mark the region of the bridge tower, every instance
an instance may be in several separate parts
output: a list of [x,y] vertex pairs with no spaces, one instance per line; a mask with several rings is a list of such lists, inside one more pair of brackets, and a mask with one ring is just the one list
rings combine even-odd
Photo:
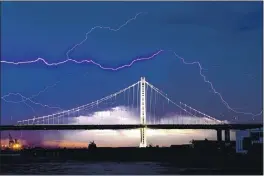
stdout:
[[[140,86],[140,123],[143,125],[147,124],[146,123],[146,86],[145,77],[141,77]],[[145,127],[140,129],[140,143],[139,147],[142,148],[148,147],[147,146],[146,131],[146,128]]]

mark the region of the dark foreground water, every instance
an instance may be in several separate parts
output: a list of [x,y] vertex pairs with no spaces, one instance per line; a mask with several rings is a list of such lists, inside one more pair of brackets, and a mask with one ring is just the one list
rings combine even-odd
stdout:
[[169,164],[165,164],[153,162],[126,162],[122,163],[114,162],[101,162],[95,163],[79,162],[75,162],[54,162],[38,163],[10,164],[1,164],[1,174],[83,174],[81,175],[90,174],[179,174],[181,169],[177,168],[174,166]]
[[84,162],[69,161],[65,162],[56,162],[46,162],[11,164],[13,163],[6,164],[0,163],[0,173],[8,175],[8,174],[12,175],[17,174],[21,175],[24,174],[36,175],[40,174],[51,175],[57,174],[70,175],[78,174],[76,175],[105,175],[103,174],[112,175],[150,175],[167,174],[165,175],[173,174],[177,175],[178,174],[185,175],[183,174],[194,175],[204,174],[215,175],[223,174],[234,175],[232,174],[241,175],[251,175],[249,174],[258,175],[262,175],[262,170],[256,169],[231,169],[226,170],[209,168],[180,168],[172,164],[167,163],[151,162],[90,162],[92,163]]

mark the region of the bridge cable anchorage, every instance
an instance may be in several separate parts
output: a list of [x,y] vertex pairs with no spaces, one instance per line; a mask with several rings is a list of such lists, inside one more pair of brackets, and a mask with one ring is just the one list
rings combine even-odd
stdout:
[[[185,112],[194,117],[198,117],[194,115],[188,111],[187,110],[186,108],[183,108],[179,105],[170,99],[168,98],[167,94],[164,93],[153,85],[146,81],[146,84],[159,94],[170,102],[175,105],[179,108],[183,110]],[[203,117],[206,117],[211,120],[218,123],[223,123],[223,122],[201,112],[185,104],[180,102],[180,104],[182,104],[186,107],[190,108],[191,109],[199,114],[203,115]]]
[[[53,124],[55,124],[55,118],[57,118],[63,116],[64,114],[68,114],[80,111],[97,105],[114,97],[124,92],[133,87],[138,85],[141,82],[139,81],[135,83],[113,94],[107,96],[98,100],[92,102],[85,105],[80,106],[69,110],[65,110],[49,115],[37,117],[29,119],[26,119],[28,120],[28,126],[30,122],[29,121],[37,121],[37,123],[38,123],[40,119],[47,118],[48,120],[51,116],[53,120]],[[24,125],[24,121],[26,120],[22,120],[23,121],[17,121],[17,124],[20,125]]]

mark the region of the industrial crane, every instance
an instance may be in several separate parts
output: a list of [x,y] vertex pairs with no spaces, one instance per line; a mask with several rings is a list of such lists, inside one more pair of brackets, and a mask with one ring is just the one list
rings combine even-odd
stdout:
[[13,150],[20,150],[21,149],[21,145],[17,139],[14,139],[14,141],[10,133],[9,134],[9,148]]

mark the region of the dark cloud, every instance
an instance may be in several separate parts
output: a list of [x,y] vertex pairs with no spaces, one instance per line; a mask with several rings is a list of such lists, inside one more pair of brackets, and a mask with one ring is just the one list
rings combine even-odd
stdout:
[[263,24],[262,10],[260,11],[261,10],[254,12],[250,12],[245,15],[238,20],[237,25],[237,29],[241,31],[247,31],[251,30],[258,29],[262,28]]
[[246,8],[232,8],[232,6],[228,8],[228,6],[221,4],[218,6],[214,6],[207,4],[208,5],[199,6],[189,11],[171,13],[167,15],[162,19],[166,24],[173,25],[193,25],[197,26],[210,28],[216,30],[224,30],[232,32],[233,31],[245,31],[257,29],[261,28],[263,23],[263,19],[262,15],[263,9],[258,7],[245,9]]
[[[91,59],[107,67],[115,67],[129,63],[137,56],[147,56],[160,49],[172,49],[189,62],[198,61],[207,69],[204,73],[231,106],[238,107],[248,112],[257,113],[262,106],[262,83],[259,78],[262,72],[262,33],[261,29],[262,25],[262,5],[258,2],[119,2],[113,3],[99,2],[29,2],[25,3],[5,2],[3,6],[2,31],[1,39],[2,45],[1,52],[3,60],[16,61],[33,60],[39,57],[43,58],[50,62],[63,61],[66,57],[66,52],[73,46],[84,39],[86,32],[96,25],[104,25],[116,28],[140,11],[149,12],[148,15],[143,15],[118,32],[103,30],[97,30],[90,35],[85,43],[69,55],[76,60]],[[35,101],[64,108],[70,108],[91,102],[126,87],[139,80],[140,76],[146,76],[147,80],[168,94],[171,99],[177,102],[184,101],[191,106],[212,116],[220,118],[218,114],[226,114],[222,119],[229,119],[234,115],[223,104],[218,96],[212,93],[208,84],[204,83],[199,74],[199,68],[194,65],[185,65],[171,53],[166,52],[151,61],[137,63],[130,68],[114,72],[109,72],[88,64],[83,65],[69,64],[51,68],[38,64],[16,66],[10,65],[2,65],[2,96],[11,92],[18,92],[26,96],[36,94],[47,86],[52,85],[60,79],[65,80],[34,99]],[[16,104],[1,102],[1,108],[2,122],[10,123],[10,115],[15,120],[31,118],[35,115],[32,110],[23,104]],[[47,115],[55,110],[40,107],[36,110],[38,115]],[[246,78],[245,73],[253,75],[256,79]],[[218,64],[219,68],[211,67]],[[71,72],[73,76],[67,76]],[[88,72],[87,76],[81,76]]]

